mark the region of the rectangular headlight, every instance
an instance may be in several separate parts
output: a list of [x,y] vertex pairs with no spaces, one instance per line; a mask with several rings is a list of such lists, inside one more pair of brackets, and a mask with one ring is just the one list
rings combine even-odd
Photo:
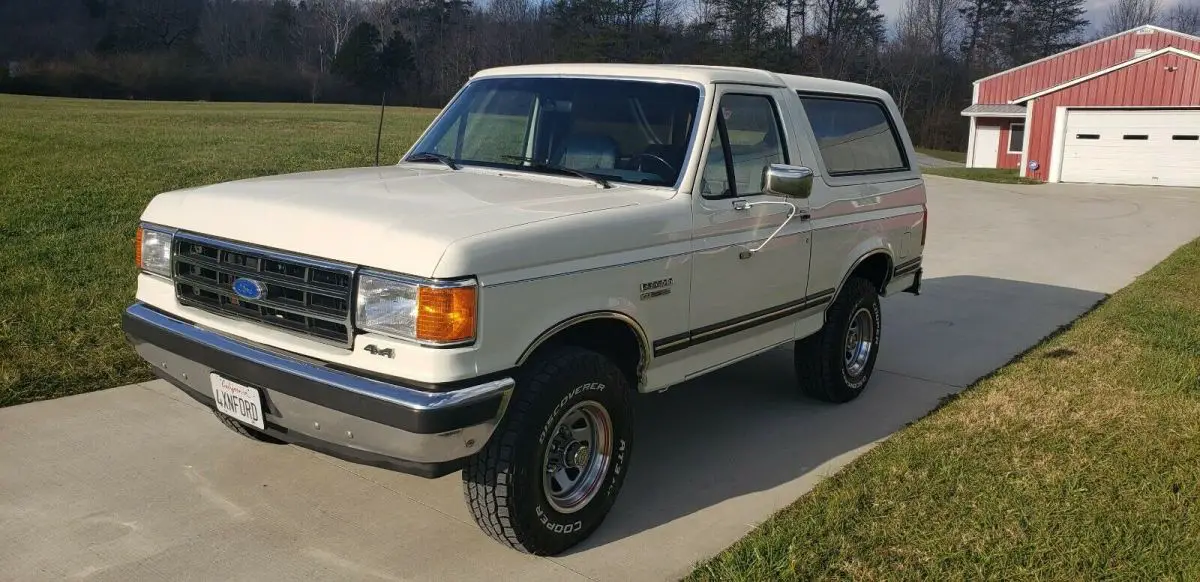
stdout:
[[139,268],[144,271],[166,277],[171,277],[171,252],[173,237],[173,233],[155,228],[147,225],[140,225],[137,232],[137,238],[135,248],[135,259]]
[[447,283],[417,280],[375,271],[362,271],[358,278],[356,305],[356,327],[362,330],[432,345],[453,345],[474,341],[476,325],[476,287],[473,281]]

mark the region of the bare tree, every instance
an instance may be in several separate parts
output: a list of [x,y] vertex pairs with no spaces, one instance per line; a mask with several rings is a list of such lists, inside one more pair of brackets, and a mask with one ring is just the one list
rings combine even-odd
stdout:
[[534,9],[528,0],[492,0],[487,7],[487,14],[491,16],[496,22],[510,23],[525,22],[534,16]]
[[331,62],[351,30],[358,22],[360,17],[359,6],[352,0],[313,0],[312,9],[326,38],[327,42],[322,44],[323,62]]
[[629,32],[639,23],[649,20],[653,14],[651,10],[654,6],[653,0],[616,0],[614,4],[616,20],[617,25]]
[[[776,4],[783,11],[784,29],[784,33],[786,45],[790,47],[794,45],[797,31],[799,32],[799,36],[803,37],[806,31],[808,4],[808,0],[777,0]],[[799,22],[799,29],[795,26]]]
[[957,0],[907,0],[898,21],[898,40],[906,47],[938,56],[943,56],[949,51],[953,39],[960,28]]
[[128,0],[118,6],[119,19],[124,29],[124,40],[129,43],[162,49],[170,49],[180,41],[193,35],[197,32],[204,6],[202,0]]
[[885,36],[884,17],[879,11],[877,0],[815,0],[814,5],[814,34],[822,37],[826,43],[831,54],[846,57],[857,54],[861,54],[864,49],[873,49],[879,45]]
[[386,39],[390,38],[394,32],[401,17],[403,7],[399,0],[367,0],[363,3],[362,18],[373,25],[380,33],[381,38]]
[[929,42],[933,53],[939,57],[947,55],[953,43],[959,32],[961,21],[957,12],[958,0],[922,0],[925,8],[921,13],[921,28]]
[[486,12],[487,18],[482,21],[477,35],[484,66],[510,65],[522,63],[537,62],[539,55],[539,44],[545,38],[535,30],[539,26],[537,8],[528,0],[493,0],[487,5]]
[[250,2],[234,0],[207,0],[200,18],[196,41],[206,55],[216,63],[227,65],[237,59],[245,57],[264,58],[268,56],[267,37],[270,4],[266,2]]
[[882,55],[883,63],[881,69],[884,82],[883,86],[893,97],[902,115],[907,116],[913,101],[913,97],[924,80],[924,71],[922,66],[928,59],[906,44],[902,38],[898,38],[897,42],[891,43],[886,52]]
[[1012,7],[1007,0],[963,0],[958,10],[961,20],[962,32],[959,47],[963,62],[970,71],[978,73],[987,73],[1001,68],[1001,63],[1004,52],[1002,48],[1004,34],[1012,14]]
[[765,37],[774,18],[775,3],[770,0],[716,0],[717,8],[717,21],[721,27],[721,31],[735,50],[732,56],[744,59],[752,59],[756,47],[760,46],[760,40]]
[[680,21],[682,0],[652,0],[653,5],[651,9],[649,22],[657,29]]
[[1200,0],[1181,0],[1181,2],[1173,7],[1167,14],[1165,20],[1166,25],[1173,30],[1187,34],[1200,35]]
[[716,22],[719,13],[718,0],[690,0],[693,15],[695,23],[710,25]]
[[1107,19],[1102,29],[1103,35],[1110,35],[1148,24],[1157,24],[1163,15],[1162,0],[1115,0],[1109,7],[1107,14]]

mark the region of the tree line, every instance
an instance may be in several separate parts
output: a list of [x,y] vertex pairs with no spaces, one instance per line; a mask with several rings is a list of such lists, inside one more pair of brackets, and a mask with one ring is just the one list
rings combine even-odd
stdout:
[[[1092,25],[1084,17],[1084,0],[906,0],[899,17],[888,23],[875,0],[483,0],[243,0],[0,0],[0,91],[63,96],[148,99],[335,102],[378,102],[384,93],[389,103],[440,107],[475,70],[499,65],[577,61],[706,64],[744,66],[855,81],[885,88],[896,98],[916,142],[925,146],[962,149],[966,135],[960,111],[970,102],[972,80],[1088,41]],[[1200,0],[1188,0],[1167,10],[1160,0],[1116,0],[1100,30],[1113,32],[1154,21],[1188,33],[1200,32]]]

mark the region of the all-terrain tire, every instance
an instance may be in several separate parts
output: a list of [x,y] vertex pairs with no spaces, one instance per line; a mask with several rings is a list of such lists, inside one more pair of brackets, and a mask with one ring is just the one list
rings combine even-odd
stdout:
[[[583,541],[601,524],[615,502],[629,467],[632,441],[632,395],[628,379],[610,359],[596,352],[576,347],[562,347],[530,361],[518,375],[516,388],[504,417],[487,444],[469,461],[462,474],[466,501],[479,527],[492,538],[519,551],[537,555],[555,555]],[[560,511],[550,502],[544,475],[552,473],[546,470],[547,449],[562,442],[554,440],[559,421],[581,406],[594,409],[595,404],[601,406],[611,422],[607,469],[593,473],[598,476],[589,501],[566,512]]]
[[215,416],[230,430],[242,436],[254,440],[274,444],[282,444],[282,441],[265,433],[243,424],[216,410],[212,410]]
[[[797,342],[794,348],[794,360],[799,390],[807,396],[832,403],[845,403],[858,397],[866,387],[873,371],[879,348],[881,333],[881,307],[876,287],[865,278],[853,277],[847,281],[829,309],[824,327],[815,334]],[[872,328],[862,335],[870,340],[869,352],[861,352],[866,356],[853,366],[848,363],[847,339],[850,335],[852,320],[862,315],[868,316]]]

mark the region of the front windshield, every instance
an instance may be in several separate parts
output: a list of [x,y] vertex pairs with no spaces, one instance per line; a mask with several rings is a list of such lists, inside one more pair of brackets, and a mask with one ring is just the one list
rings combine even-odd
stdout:
[[569,170],[587,173],[609,181],[664,186],[675,186],[690,145],[701,91],[694,86],[646,81],[574,78],[484,78],[471,82],[411,152],[442,155],[458,165],[473,165],[559,174]]

